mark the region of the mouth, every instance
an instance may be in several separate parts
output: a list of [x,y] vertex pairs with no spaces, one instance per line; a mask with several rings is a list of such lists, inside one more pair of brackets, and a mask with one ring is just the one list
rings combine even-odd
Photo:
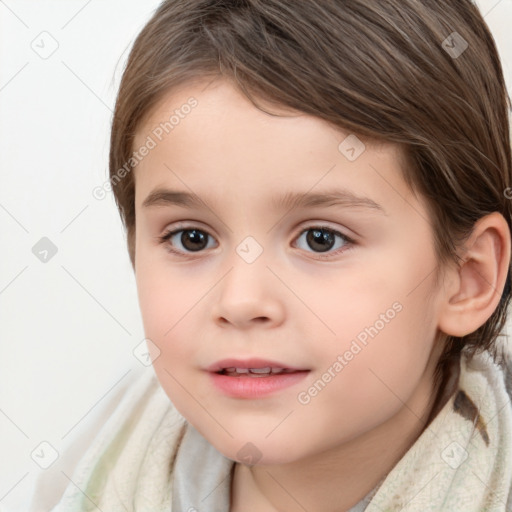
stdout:
[[230,358],[218,361],[207,368],[207,371],[223,375],[227,375],[235,377],[240,376],[252,376],[257,377],[304,371],[309,371],[309,369],[296,367],[288,364],[276,361],[257,358],[241,359]]
[[215,373],[232,377],[240,377],[242,376],[259,378],[266,377],[283,374],[296,373],[300,371],[309,371],[307,370],[297,370],[286,368],[274,367],[252,368],[243,368],[229,367],[221,370]]
[[280,362],[258,359],[238,360],[232,359],[226,359],[211,365],[208,369],[214,386],[226,395],[236,398],[256,399],[271,395],[301,382],[311,370],[302,368],[296,368]]

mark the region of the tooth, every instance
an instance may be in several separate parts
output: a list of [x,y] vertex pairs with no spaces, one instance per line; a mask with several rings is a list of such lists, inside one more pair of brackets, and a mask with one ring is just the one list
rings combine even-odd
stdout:
[[230,367],[228,368],[224,368],[224,371],[228,372],[232,372],[236,371],[236,368],[234,367]]
[[261,374],[266,373],[270,373],[271,369],[270,367],[267,367],[263,368],[251,368],[250,371],[252,373],[257,373]]
[[282,368],[272,368],[272,373],[280,373],[284,371],[284,369]]
[[243,374],[249,373],[249,369],[245,368],[236,368],[236,370],[234,370],[238,373],[245,373]]

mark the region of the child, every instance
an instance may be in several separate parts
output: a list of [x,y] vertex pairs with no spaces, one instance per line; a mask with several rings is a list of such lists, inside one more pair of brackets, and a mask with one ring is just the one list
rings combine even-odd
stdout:
[[512,165],[508,115],[509,101],[495,44],[479,11],[470,1],[390,0],[367,2],[360,0],[171,0],[163,2],[136,40],[123,76],[113,118],[110,157],[110,183],[125,226],[152,368],[134,383],[79,463],[55,511],[303,512],[381,511],[512,511],[512,366],[509,343],[502,340],[510,291]]

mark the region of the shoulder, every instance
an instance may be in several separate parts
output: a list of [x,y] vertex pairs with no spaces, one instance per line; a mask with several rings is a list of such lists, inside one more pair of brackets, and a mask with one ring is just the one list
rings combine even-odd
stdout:
[[126,372],[117,383],[93,408],[76,427],[59,449],[59,457],[49,468],[42,470],[34,477],[33,491],[30,501],[30,507],[28,512],[45,512],[51,510],[60,500],[65,490],[70,484],[73,473],[91,445],[103,430],[111,423],[114,417],[125,415],[132,408],[128,397],[135,395],[146,395],[156,389],[157,380],[152,368],[141,367],[137,366],[126,370]]

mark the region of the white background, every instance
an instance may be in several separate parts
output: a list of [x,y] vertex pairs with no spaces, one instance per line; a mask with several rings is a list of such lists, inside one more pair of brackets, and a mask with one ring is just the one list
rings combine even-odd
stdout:
[[[153,0],[88,0],[45,1],[0,0],[0,295],[0,509],[25,511],[33,480],[42,471],[30,455],[45,440],[61,453],[69,438],[77,434],[89,415],[100,414],[103,401],[122,387],[129,370],[144,368],[132,352],[144,338],[133,273],[129,261],[123,228],[111,194],[101,201],[94,198],[91,191],[109,178],[107,168],[109,125],[120,76],[131,43],[159,2]],[[498,43],[510,91],[512,87],[512,0],[480,0],[478,4]],[[58,251],[46,264],[38,260],[31,249],[42,237],[50,239]],[[52,45],[58,49],[46,59],[37,54],[52,50]]]

